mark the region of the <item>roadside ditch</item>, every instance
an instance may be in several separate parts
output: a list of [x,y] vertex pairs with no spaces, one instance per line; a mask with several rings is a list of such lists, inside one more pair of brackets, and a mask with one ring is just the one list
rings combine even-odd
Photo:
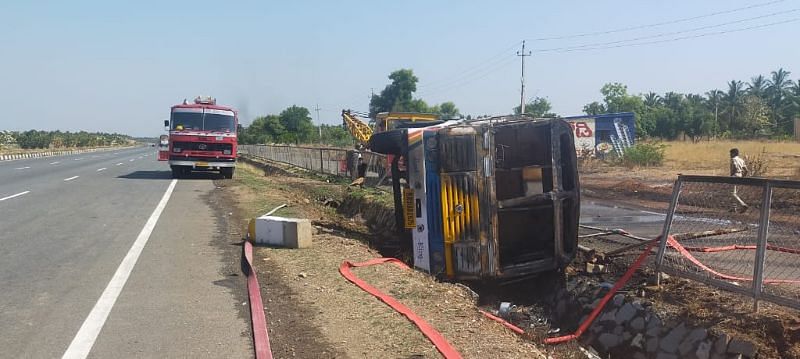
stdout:
[[[660,288],[647,284],[651,274],[644,268],[610,302],[579,341],[590,352],[589,356],[620,358],[651,358],[690,357],[694,358],[765,357],[800,358],[800,320],[796,315],[779,317],[785,310],[770,306],[758,313],[748,313],[749,303],[731,294],[711,289],[678,278],[666,280]],[[563,335],[573,332],[626,268],[625,258],[617,265],[610,265],[608,273],[588,273],[585,269],[586,258],[580,258],[562,275],[557,274],[501,284],[467,283],[469,290],[459,284],[437,282],[428,276],[415,272],[433,283],[452,286],[477,295],[472,305],[497,314],[501,303],[508,302],[512,309],[503,313],[504,318],[524,329],[528,340],[537,343],[548,336]],[[302,178],[300,182],[311,181],[298,187],[315,197],[314,204],[328,214],[312,219],[320,235],[329,235],[338,238],[354,238],[374,249],[373,254],[407,259],[399,250],[394,234],[394,213],[391,194],[379,190],[348,187],[340,180],[321,177],[279,164],[256,163],[266,174]],[[541,348],[558,358],[584,358],[588,355],[574,343]],[[654,195],[642,199],[661,201],[665,191],[658,189]],[[405,293],[402,285],[391,294]],[[377,279],[392,277],[381,268],[383,275]],[[313,182],[327,188],[321,192]],[[623,188],[618,188],[617,193],[624,194]]]

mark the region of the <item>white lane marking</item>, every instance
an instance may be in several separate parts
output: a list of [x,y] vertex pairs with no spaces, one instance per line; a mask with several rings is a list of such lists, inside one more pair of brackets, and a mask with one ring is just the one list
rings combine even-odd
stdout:
[[24,167],[14,168],[17,170],[21,170],[28,169],[32,168],[30,166],[26,166]]
[[68,178],[64,179],[64,181],[70,181],[75,179],[79,177],[80,176],[75,176]]
[[120,153],[113,153],[113,155],[118,155]]
[[48,163],[51,165],[59,164],[60,162],[59,161],[55,161],[55,162]]
[[129,160],[130,162],[135,161],[135,159],[131,159]]
[[64,354],[61,359],[82,359],[87,357],[116,301],[128,279],[141,253],[148,241],[152,232],[172,193],[178,180],[173,179],[160,201],[119,266],[102,294],[83,323],[81,327]]
[[0,201],[4,201],[9,199],[21,196],[26,194],[30,192],[31,191],[26,191],[22,192],[12,195],[6,197],[0,198]]
[[78,161],[84,159],[82,158],[75,158],[74,161]]
[[116,166],[119,166],[123,164],[122,162],[118,163],[117,162]]
[[107,169],[108,168],[99,168],[101,169],[97,169],[97,172],[103,171]]
[[656,212],[649,211],[643,210],[640,211],[640,212],[653,215],[666,216],[665,214]]

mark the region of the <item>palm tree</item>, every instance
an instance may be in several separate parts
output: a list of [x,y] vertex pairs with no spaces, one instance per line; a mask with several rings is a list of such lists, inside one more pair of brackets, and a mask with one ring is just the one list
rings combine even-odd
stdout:
[[683,98],[682,94],[674,92],[666,92],[662,99],[662,103],[667,107],[675,111],[677,110]]
[[789,125],[790,119],[782,118],[785,115],[790,115],[786,113],[791,105],[788,96],[793,83],[789,78],[790,72],[780,68],[776,71],[772,71],[767,90],[767,101],[770,111],[773,123],[779,123],[784,125],[784,130],[790,129]]
[[764,98],[766,90],[769,85],[769,81],[762,75],[757,75],[759,76],[752,77],[750,82],[748,85],[748,92],[749,94]]
[[728,130],[733,132],[734,120],[740,115],[742,107],[742,99],[744,95],[743,86],[743,81],[731,80],[728,84],[728,92],[724,94],[723,99],[724,107],[724,111],[727,115],[728,119]]
[[662,101],[661,97],[657,94],[653,92],[650,92],[644,95],[644,104],[649,107],[654,107],[662,103]]
[[771,71],[771,78],[769,81],[769,88],[773,90],[773,91],[782,92],[791,87],[793,82],[789,78],[790,72],[781,68],[776,71]]

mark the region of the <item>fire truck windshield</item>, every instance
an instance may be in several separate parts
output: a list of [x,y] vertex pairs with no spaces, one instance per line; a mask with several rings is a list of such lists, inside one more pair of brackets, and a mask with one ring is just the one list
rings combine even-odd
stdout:
[[171,120],[171,130],[197,130],[218,132],[233,133],[235,130],[234,116],[230,115],[214,113],[188,112],[173,112]]

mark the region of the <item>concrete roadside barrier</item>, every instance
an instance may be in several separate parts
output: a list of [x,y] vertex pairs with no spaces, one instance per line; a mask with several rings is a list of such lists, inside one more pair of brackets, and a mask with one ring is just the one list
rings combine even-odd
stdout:
[[261,217],[251,220],[248,230],[251,239],[257,244],[286,247],[289,248],[306,248],[311,246],[312,242],[312,228],[309,219],[289,218],[265,215]]

